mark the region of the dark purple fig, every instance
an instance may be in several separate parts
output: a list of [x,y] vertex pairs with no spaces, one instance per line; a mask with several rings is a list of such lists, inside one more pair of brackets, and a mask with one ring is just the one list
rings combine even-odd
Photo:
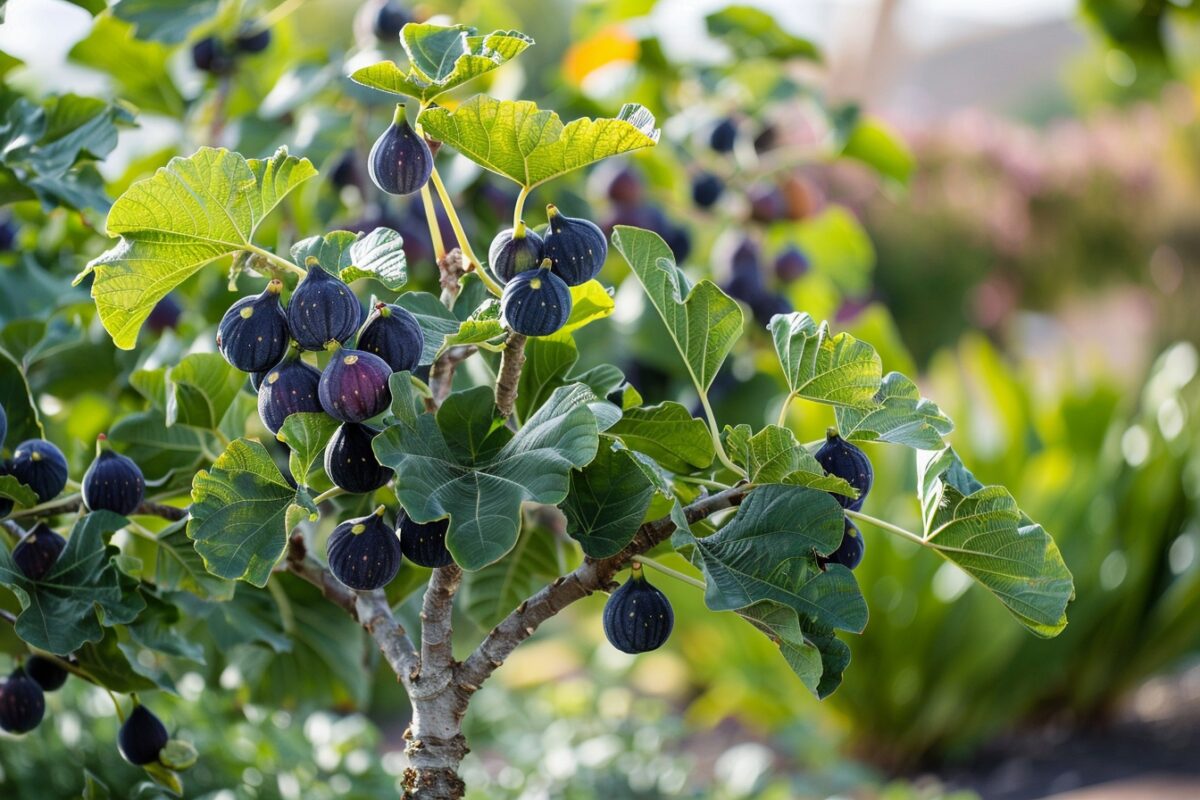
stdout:
[[351,589],[362,591],[371,591],[385,586],[396,576],[402,561],[402,553],[399,540],[395,532],[383,519],[384,507],[380,506],[373,514],[343,522],[334,529],[328,541],[327,554],[330,569],[336,578]]
[[684,225],[671,224],[663,238],[666,243],[671,250],[676,263],[682,263],[686,261],[691,252],[692,247],[690,230]]
[[755,137],[753,143],[756,153],[762,154],[778,146],[779,140],[779,130],[772,124],[767,124]]
[[603,625],[606,636],[612,645],[623,652],[633,654],[651,651],[661,647],[668,639],[673,627],[674,615],[670,602],[662,592],[648,582],[639,566],[635,566],[629,579],[610,596],[603,611]]
[[325,471],[335,485],[348,492],[360,494],[373,492],[387,484],[394,474],[392,470],[381,465],[377,459],[372,448],[372,441],[379,430],[360,423],[346,422],[337,428],[327,444],[324,457]]
[[293,348],[284,357],[279,364],[267,373],[258,394],[258,410],[264,425],[273,433],[277,434],[288,416],[295,413],[314,413],[323,411],[318,395],[322,372],[301,360],[298,351]]
[[860,511],[873,484],[873,470],[870,460],[859,447],[841,438],[833,428],[827,432],[827,440],[816,453],[815,457],[826,473],[846,480],[859,493],[858,497],[853,499],[843,495],[831,493],[844,508],[853,511]]
[[170,738],[166,727],[155,714],[139,703],[134,708],[121,727],[118,736],[118,744],[121,755],[132,765],[143,766],[158,762],[160,754]]
[[446,546],[446,536],[449,525],[449,519],[438,520],[430,523],[417,523],[411,520],[405,512],[401,511],[398,528],[398,532],[403,555],[417,565],[430,568],[440,568],[454,563],[453,558]]
[[99,452],[85,474],[82,483],[82,497],[89,511],[106,510],[125,516],[132,514],[143,502],[145,485],[143,473],[133,460],[108,448],[106,437],[101,435],[98,442]]
[[493,274],[501,284],[505,284],[520,273],[537,268],[544,260],[544,243],[542,237],[534,231],[526,227],[523,220],[516,229],[510,228],[503,230],[495,236],[489,247],[488,262]]
[[614,203],[632,205],[640,203],[644,196],[644,186],[642,178],[636,170],[627,164],[610,161],[603,164],[593,171],[589,181],[589,189],[594,195],[604,194]]
[[146,327],[153,333],[160,334],[166,330],[176,328],[182,315],[182,309],[173,294],[168,294],[156,303],[146,321]]
[[68,469],[65,457],[59,448],[47,441],[38,439],[21,442],[14,451],[11,466],[11,474],[34,491],[41,503],[47,502],[59,495],[65,487],[68,476]]
[[0,251],[6,252],[12,249],[17,239],[20,229],[10,216],[5,215],[0,220]]
[[388,382],[393,371],[380,356],[360,350],[338,349],[320,377],[318,395],[322,408],[331,416],[343,422],[361,422],[385,411],[392,401]]
[[216,75],[222,75],[227,74],[233,70],[235,63],[234,56],[225,45],[214,36],[208,36],[195,43],[192,49],[192,58],[194,66],[201,71]]
[[[4,496],[0,496],[0,519],[9,515],[13,509],[15,504],[12,499]],[[11,475],[12,471],[11,461],[4,459],[0,461],[0,476]]]
[[779,187],[774,185],[757,185],[750,188],[747,193],[752,219],[762,223],[769,223],[785,219],[787,215],[787,205],[785,197]]
[[286,316],[280,301],[283,286],[281,280],[275,279],[269,282],[261,294],[238,299],[225,313],[219,325],[216,341],[221,354],[231,365],[244,372],[261,372],[269,369],[280,361],[286,352],[290,337]]
[[711,208],[720,197],[724,189],[724,183],[721,178],[711,172],[700,172],[693,180],[691,186],[692,199],[696,206],[703,209]]
[[45,710],[45,700],[42,688],[19,668],[14,671],[0,688],[0,729],[13,734],[24,734],[36,728],[43,718]]
[[38,582],[47,575],[55,565],[66,545],[66,540],[43,522],[39,522],[21,538],[11,553],[11,559],[28,579]]
[[607,259],[607,241],[598,226],[586,219],[568,217],[559,213],[555,205],[547,205],[549,229],[545,237],[543,256],[552,262],[552,271],[569,286],[581,285],[597,276]]
[[818,562],[822,568],[832,563],[840,564],[851,570],[855,569],[861,562],[865,553],[865,541],[857,527],[851,520],[846,519],[843,537],[838,548],[827,556],[818,556]]
[[380,190],[392,195],[407,195],[418,191],[427,183],[432,173],[434,160],[432,152],[426,140],[409,125],[403,104],[398,104],[391,124],[374,143],[368,158],[368,172],[372,180]]
[[271,30],[266,27],[256,28],[252,25],[248,25],[239,32],[234,42],[235,48],[239,51],[245,53],[259,53],[263,51],[269,46],[271,39]]
[[394,372],[412,371],[419,365],[424,345],[424,334],[415,316],[403,307],[382,303],[376,304],[359,335],[356,348],[371,353],[383,359]]
[[[352,185],[362,187],[359,156],[355,150],[351,149],[346,151],[333,167],[330,173],[330,179],[334,186],[341,189]],[[371,229],[379,226],[375,225]]]
[[710,148],[719,153],[727,153],[733,151],[738,135],[738,128],[735,120],[727,117],[719,121],[711,130],[709,138]]
[[362,306],[347,284],[323,268],[314,256],[306,260],[307,273],[291,296],[286,312],[287,328],[302,350],[312,351],[323,350],[332,342],[343,344],[351,338],[358,327],[362,313]]
[[796,245],[789,245],[776,258],[774,262],[774,270],[780,281],[791,282],[804,276],[810,270],[810,264],[806,255]]
[[502,316],[512,330],[527,336],[546,336],[565,326],[573,304],[568,286],[549,269],[550,261],[546,260],[540,268],[519,273],[505,286],[501,300]]
[[26,674],[40,686],[44,692],[52,692],[61,688],[65,683],[69,675],[69,671],[57,661],[40,656],[34,655],[27,660],[24,666]]
[[260,391],[262,384],[269,373],[269,371],[264,371],[260,372],[250,373],[248,380],[249,386],[256,395]]
[[373,21],[373,33],[376,38],[386,42],[392,42],[398,39],[401,31],[405,25],[412,21],[412,17],[406,8],[400,3],[393,0],[388,0],[380,5]]

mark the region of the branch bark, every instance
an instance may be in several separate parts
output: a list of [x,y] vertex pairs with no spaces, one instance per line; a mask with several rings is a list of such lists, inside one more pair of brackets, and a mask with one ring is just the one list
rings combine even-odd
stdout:
[[499,374],[497,380],[495,393],[496,405],[501,417],[508,418],[513,412],[517,395],[520,376],[525,359],[524,348],[528,337],[512,331],[508,337],[502,356]]
[[479,351],[475,345],[463,346],[451,347],[438,358],[431,367],[430,376],[430,387],[432,398],[428,403],[430,411],[435,411],[444,402],[451,392],[455,372],[458,365]]

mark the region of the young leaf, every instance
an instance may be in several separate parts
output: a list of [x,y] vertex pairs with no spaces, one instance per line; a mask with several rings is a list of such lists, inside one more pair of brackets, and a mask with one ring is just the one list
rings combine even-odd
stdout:
[[75,282],[94,272],[92,292],[103,325],[120,349],[133,349],[140,328],[154,307],[167,293],[208,264],[250,246],[256,230],[266,216],[297,186],[317,174],[309,160],[288,156],[286,148],[280,148],[270,160],[248,160],[235,152],[205,147],[189,158],[175,158],[149,178],[135,183],[115,201],[107,221],[107,234],[122,237],[116,246],[91,261]]
[[873,399],[877,406],[874,410],[841,406],[834,408],[840,435],[847,440],[864,442],[877,441],[896,443],[923,450],[939,450],[946,446],[942,438],[953,430],[953,423],[935,403],[921,396],[915,383],[899,372],[891,372],[884,376],[879,390]]
[[496,31],[484,36],[476,35],[476,30],[462,25],[450,26],[409,23],[401,30],[401,42],[408,57],[409,66],[406,72],[391,61],[379,62],[356,71],[349,76],[357,83],[389,93],[413,97],[425,104],[446,92],[495,69],[517,56],[534,43],[532,39],[517,31]]
[[554,178],[609,157],[656,145],[659,135],[653,115],[641,105],[626,104],[615,118],[579,119],[565,125],[553,111],[540,110],[531,101],[503,101],[480,94],[452,111],[439,107],[426,109],[417,119],[428,135],[448,144],[476,163],[529,189]]
[[570,489],[562,508],[567,520],[567,533],[579,542],[585,554],[593,558],[606,558],[619,552],[632,540],[643,520],[655,491],[655,486],[642,471],[630,451],[602,444],[594,460],[580,471],[571,472]]
[[243,580],[260,587],[265,586],[273,568],[285,552],[289,531],[286,525],[287,512],[296,501],[296,492],[286,481],[264,446],[256,441],[239,438],[231,443],[209,470],[201,470],[193,480],[191,517],[186,530],[209,572],[222,578]]
[[1014,616],[1033,633],[1046,638],[1056,636],[1067,625],[1066,606],[1074,595],[1073,579],[1054,541],[1045,530],[1022,513],[1007,488],[983,485],[967,470],[951,446],[937,453],[919,453],[919,493],[924,513],[924,543],[973,577],[999,598]]
[[571,333],[593,322],[610,316],[616,308],[612,294],[612,290],[605,287],[598,280],[592,280],[578,286],[571,287],[572,307],[566,323],[561,330],[562,333]]
[[401,234],[389,228],[379,227],[366,234],[357,234],[347,231],[335,231],[323,236],[313,236],[296,243],[291,250],[293,261],[298,264],[304,264],[308,257],[316,257],[323,268],[349,282],[362,278],[374,278],[390,290],[399,291],[407,283],[407,264]]
[[446,336],[439,350],[439,354],[451,347],[472,344],[482,344],[503,335],[504,328],[500,321],[500,303],[490,298],[473,311],[468,318],[460,322],[457,331]]
[[650,231],[627,226],[617,226],[612,236],[613,245],[630,265],[665,324],[672,341],[682,356],[697,390],[704,395],[742,330],[743,316],[739,305],[709,280],[703,280],[693,286],[680,268],[676,266],[672,252],[660,236]]
[[338,426],[338,422],[327,414],[321,413],[297,413],[286,417],[277,438],[289,447],[289,470],[294,478],[302,487],[307,485],[307,478],[313,466],[322,455],[329,440]]
[[[587,465],[596,454],[598,443],[597,419],[589,404],[596,398],[586,386],[575,384],[557,389],[549,399],[497,453],[468,466],[453,450],[441,425],[441,415],[415,414],[411,388],[393,379],[393,412],[398,420],[373,441],[380,462],[396,471],[396,494],[411,518],[421,523],[450,516],[446,544],[458,563],[467,570],[477,570],[502,558],[517,542],[522,501],[557,504],[566,498],[569,470]],[[455,415],[456,424],[461,424],[460,415]]]
[[126,519],[105,510],[87,514],[76,523],[58,560],[40,581],[32,581],[12,562],[9,550],[0,547],[0,582],[15,594],[22,608],[15,625],[15,631],[20,638],[37,648],[61,655],[73,653],[86,642],[98,642],[103,634],[97,610],[102,610],[105,625],[126,623],[134,619],[144,607],[144,599],[135,591],[126,592],[114,560],[118,554],[117,549],[106,546],[104,537],[126,525]]
[[833,335],[824,321],[819,325],[806,313],[795,312],[773,317],[768,325],[792,396],[839,406],[848,406],[875,409],[875,395],[880,387],[882,372],[881,361],[873,347],[845,333]]
[[802,447],[791,430],[770,424],[746,441],[744,465],[747,469],[749,480],[755,483],[786,483],[854,497],[858,494],[845,480],[827,474],[816,459]]
[[667,470],[678,473],[686,474],[709,467],[715,458],[715,447],[704,420],[695,419],[685,407],[678,403],[669,401],[655,406],[626,409],[620,421],[608,431],[618,437],[630,449],[647,455]]

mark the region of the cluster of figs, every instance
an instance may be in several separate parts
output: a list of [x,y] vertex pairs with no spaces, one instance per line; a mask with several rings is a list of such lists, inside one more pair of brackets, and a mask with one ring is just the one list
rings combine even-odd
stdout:
[[[58,690],[65,684],[74,665],[71,655],[34,654],[17,667],[0,686],[0,730],[19,735],[34,730],[45,715],[45,693]],[[135,513],[144,501],[145,483],[142,471],[133,460],[111,449],[104,434],[97,441],[97,454],[86,471],[81,484],[81,499],[87,511],[107,511],[126,516]],[[17,443],[11,458],[0,463],[0,474],[12,476],[34,493],[40,505],[51,502],[65,490],[69,474],[67,459],[58,446],[41,438]],[[55,568],[67,546],[67,540],[42,520],[19,537],[9,557],[24,577],[34,584],[54,579]],[[121,726],[118,739],[119,751],[131,764],[144,765],[156,762],[169,737],[165,726],[153,712],[139,703]],[[0,405],[0,449],[4,444],[8,430],[7,411]],[[0,517],[8,516],[13,510],[13,500],[0,496]]]
[[[635,562],[628,580],[610,595],[603,612],[603,628],[609,642],[620,651],[633,654],[655,650],[666,642],[673,628],[674,612],[666,595],[648,581],[639,564]],[[824,443],[814,456],[827,474],[841,478],[859,493],[854,499],[837,493],[829,492],[846,510],[860,511],[873,484],[873,470],[868,457],[860,448],[842,438],[836,430],[830,429]],[[839,546],[830,554],[816,557],[822,570],[831,564],[839,564],[853,571],[861,562],[865,551],[864,541],[858,528],[849,518],[845,518],[843,535]]]

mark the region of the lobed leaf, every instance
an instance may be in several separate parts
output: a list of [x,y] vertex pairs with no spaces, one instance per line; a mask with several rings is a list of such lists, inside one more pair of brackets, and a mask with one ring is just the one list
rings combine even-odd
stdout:
[[621,420],[608,431],[620,439],[629,449],[645,454],[669,471],[685,474],[709,467],[715,458],[715,448],[706,423],[693,417],[687,408],[678,403],[670,401],[654,406],[625,409]]
[[794,312],[790,314],[773,316],[768,326],[792,396],[838,406],[846,406],[875,409],[875,394],[879,391],[882,375],[881,361],[873,347],[845,333],[832,334],[827,323],[818,324],[806,313]]
[[840,406],[834,409],[840,435],[845,439],[862,442],[879,441],[900,444],[923,450],[939,450],[946,446],[943,437],[952,432],[954,425],[935,403],[921,396],[915,383],[901,373],[891,372],[883,377],[879,390],[873,398],[876,407],[871,409]]
[[605,558],[620,552],[633,538],[644,519],[656,489],[655,485],[643,471],[630,451],[606,445],[600,447],[593,461],[582,469],[571,473],[570,488],[562,509],[567,519],[567,533],[579,542],[585,554],[593,558]]

